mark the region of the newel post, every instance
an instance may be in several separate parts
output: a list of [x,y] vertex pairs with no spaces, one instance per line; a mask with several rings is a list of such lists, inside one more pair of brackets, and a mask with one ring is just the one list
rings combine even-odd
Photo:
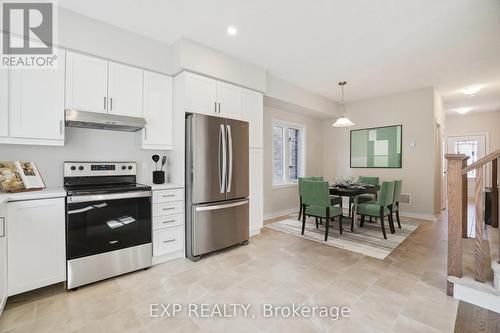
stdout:
[[[448,276],[462,277],[462,238],[463,198],[463,175],[462,171],[463,165],[463,161],[467,156],[463,154],[445,154],[448,163],[447,178],[448,215],[448,251],[447,270]],[[453,283],[448,281],[447,288],[447,295],[453,296]]]

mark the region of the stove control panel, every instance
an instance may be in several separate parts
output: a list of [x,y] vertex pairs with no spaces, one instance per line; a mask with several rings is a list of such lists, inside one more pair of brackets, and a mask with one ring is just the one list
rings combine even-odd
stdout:
[[82,177],[103,176],[107,176],[136,175],[137,169],[136,162],[75,162],[64,162],[64,177]]

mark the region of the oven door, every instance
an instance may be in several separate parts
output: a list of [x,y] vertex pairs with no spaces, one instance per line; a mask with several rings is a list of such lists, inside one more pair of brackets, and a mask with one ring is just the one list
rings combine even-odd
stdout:
[[66,220],[67,246],[67,260],[121,249],[151,242],[151,191],[113,194],[74,196],[67,197],[67,216]]

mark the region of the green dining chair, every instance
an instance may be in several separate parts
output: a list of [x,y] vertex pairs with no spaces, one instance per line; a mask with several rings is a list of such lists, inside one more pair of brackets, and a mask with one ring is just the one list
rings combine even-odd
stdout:
[[[321,176],[312,176],[308,177],[299,177],[298,180],[299,200],[299,205],[300,203],[299,210],[299,215],[298,219],[300,222],[303,211],[302,192],[302,185],[303,181],[322,181],[325,179]],[[331,196],[331,205],[340,205],[341,208],[342,206],[342,198],[338,196]]]
[[402,180],[395,180],[394,193],[393,203],[390,208],[391,210],[391,216],[392,218],[394,213],[396,216],[396,220],[398,224],[398,227],[401,229],[400,217],[399,212],[399,203],[401,194],[402,184]]
[[363,227],[365,218],[366,216],[371,217],[376,217],[380,218],[381,222],[381,226],[384,239],[387,239],[384,223],[385,216],[388,216],[388,220],[391,232],[392,234],[394,229],[391,211],[390,207],[393,203],[394,199],[394,189],[395,185],[394,182],[384,181],[381,187],[380,193],[376,202],[369,202],[358,204],[357,212],[361,217],[361,221],[360,226]]
[[[334,217],[339,217],[339,223],[340,233],[341,235],[343,230],[342,225],[342,217],[343,213],[340,207],[332,205],[329,190],[328,182],[324,181],[306,180],[302,182],[302,194],[303,192],[302,201],[303,208],[302,225],[302,231],[301,233],[303,236],[305,231],[306,217],[311,216],[317,218],[325,218],[325,236],[324,240],[328,241],[328,235],[330,222],[336,218]],[[316,221],[316,227],[318,228],[317,219]]]
[[[370,177],[360,176],[358,179],[358,183],[379,186],[379,177]],[[369,202],[377,199],[376,198],[373,194],[362,194],[358,196],[358,203],[362,203]],[[354,213],[352,207],[354,203],[354,198],[350,196],[349,209],[349,218]]]

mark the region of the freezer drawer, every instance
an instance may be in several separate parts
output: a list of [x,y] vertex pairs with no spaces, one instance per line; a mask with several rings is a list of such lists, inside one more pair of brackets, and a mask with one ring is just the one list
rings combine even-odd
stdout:
[[192,255],[197,256],[221,249],[247,241],[249,237],[249,202],[247,198],[242,200],[228,201],[219,203],[206,205],[192,205]]

